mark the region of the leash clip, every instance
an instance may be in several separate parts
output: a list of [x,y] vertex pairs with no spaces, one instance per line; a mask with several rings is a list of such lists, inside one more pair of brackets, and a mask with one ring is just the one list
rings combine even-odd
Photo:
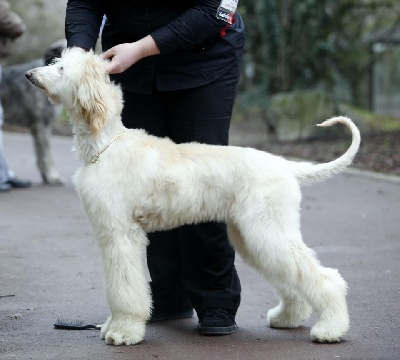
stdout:
[[99,162],[100,154],[95,154],[91,160],[91,163],[95,164]]

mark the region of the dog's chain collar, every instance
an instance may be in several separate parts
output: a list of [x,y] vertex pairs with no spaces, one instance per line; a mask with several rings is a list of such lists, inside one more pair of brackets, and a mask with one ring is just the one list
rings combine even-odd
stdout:
[[117,140],[120,136],[126,132],[128,131],[126,130],[124,130],[113,138],[105,147],[105,148],[93,156],[91,160],[91,163],[95,164],[98,162],[101,155],[103,153],[110,147],[113,142]]

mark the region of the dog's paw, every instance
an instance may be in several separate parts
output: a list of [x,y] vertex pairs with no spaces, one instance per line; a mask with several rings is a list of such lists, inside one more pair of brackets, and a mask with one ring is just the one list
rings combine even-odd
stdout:
[[42,178],[44,183],[48,185],[61,185],[65,184],[65,179],[56,171],[50,171],[46,173],[47,174],[42,173]]
[[145,321],[137,321],[124,319],[122,320],[112,320],[111,316],[107,321],[102,327],[101,333],[101,337],[104,338],[106,343],[110,345],[133,345],[138,343],[142,341],[144,337],[145,331]]
[[311,340],[315,342],[326,343],[335,343],[340,342],[347,331],[349,327],[347,323],[339,324],[326,321],[318,321],[312,328],[310,334]]
[[101,339],[105,339],[106,334],[108,331],[110,327],[110,324],[112,320],[112,316],[109,316],[105,323],[101,325],[101,330],[100,335]]
[[285,307],[282,302],[278,306],[268,311],[267,318],[268,325],[273,328],[292,328],[299,327],[303,321],[308,319],[311,314],[312,310],[311,306],[304,302],[300,303],[296,305],[292,304]]

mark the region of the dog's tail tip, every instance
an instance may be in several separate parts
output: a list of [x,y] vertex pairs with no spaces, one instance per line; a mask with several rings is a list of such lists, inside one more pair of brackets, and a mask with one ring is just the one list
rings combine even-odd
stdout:
[[353,123],[351,119],[345,116],[335,116],[323,122],[316,125],[316,126],[321,127],[329,127],[335,125],[333,124],[341,123],[347,125],[351,124]]
[[361,139],[360,133],[357,127],[350,118],[343,116],[335,116],[317,125],[321,127],[328,127],[338,123],[342,123],[351,131],[352,137],[352,142],[350,146],[344,154],[331,162],[319,164],[315,164],[305,169],[298,168],[296,174],[301,184],[305,185],[321,181],[341,172],[348,166],[351,164],[359,148]]

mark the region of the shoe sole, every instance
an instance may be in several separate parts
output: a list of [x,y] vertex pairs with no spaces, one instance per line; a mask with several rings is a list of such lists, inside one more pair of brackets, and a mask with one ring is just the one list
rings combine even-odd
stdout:
[[201,335],[215,336],[220,335],[228,335],[233,333],[236,331],[237,327],[236,325],[231,325],[233,326],[225,327],[203,327],[199,326],[198,328]]

